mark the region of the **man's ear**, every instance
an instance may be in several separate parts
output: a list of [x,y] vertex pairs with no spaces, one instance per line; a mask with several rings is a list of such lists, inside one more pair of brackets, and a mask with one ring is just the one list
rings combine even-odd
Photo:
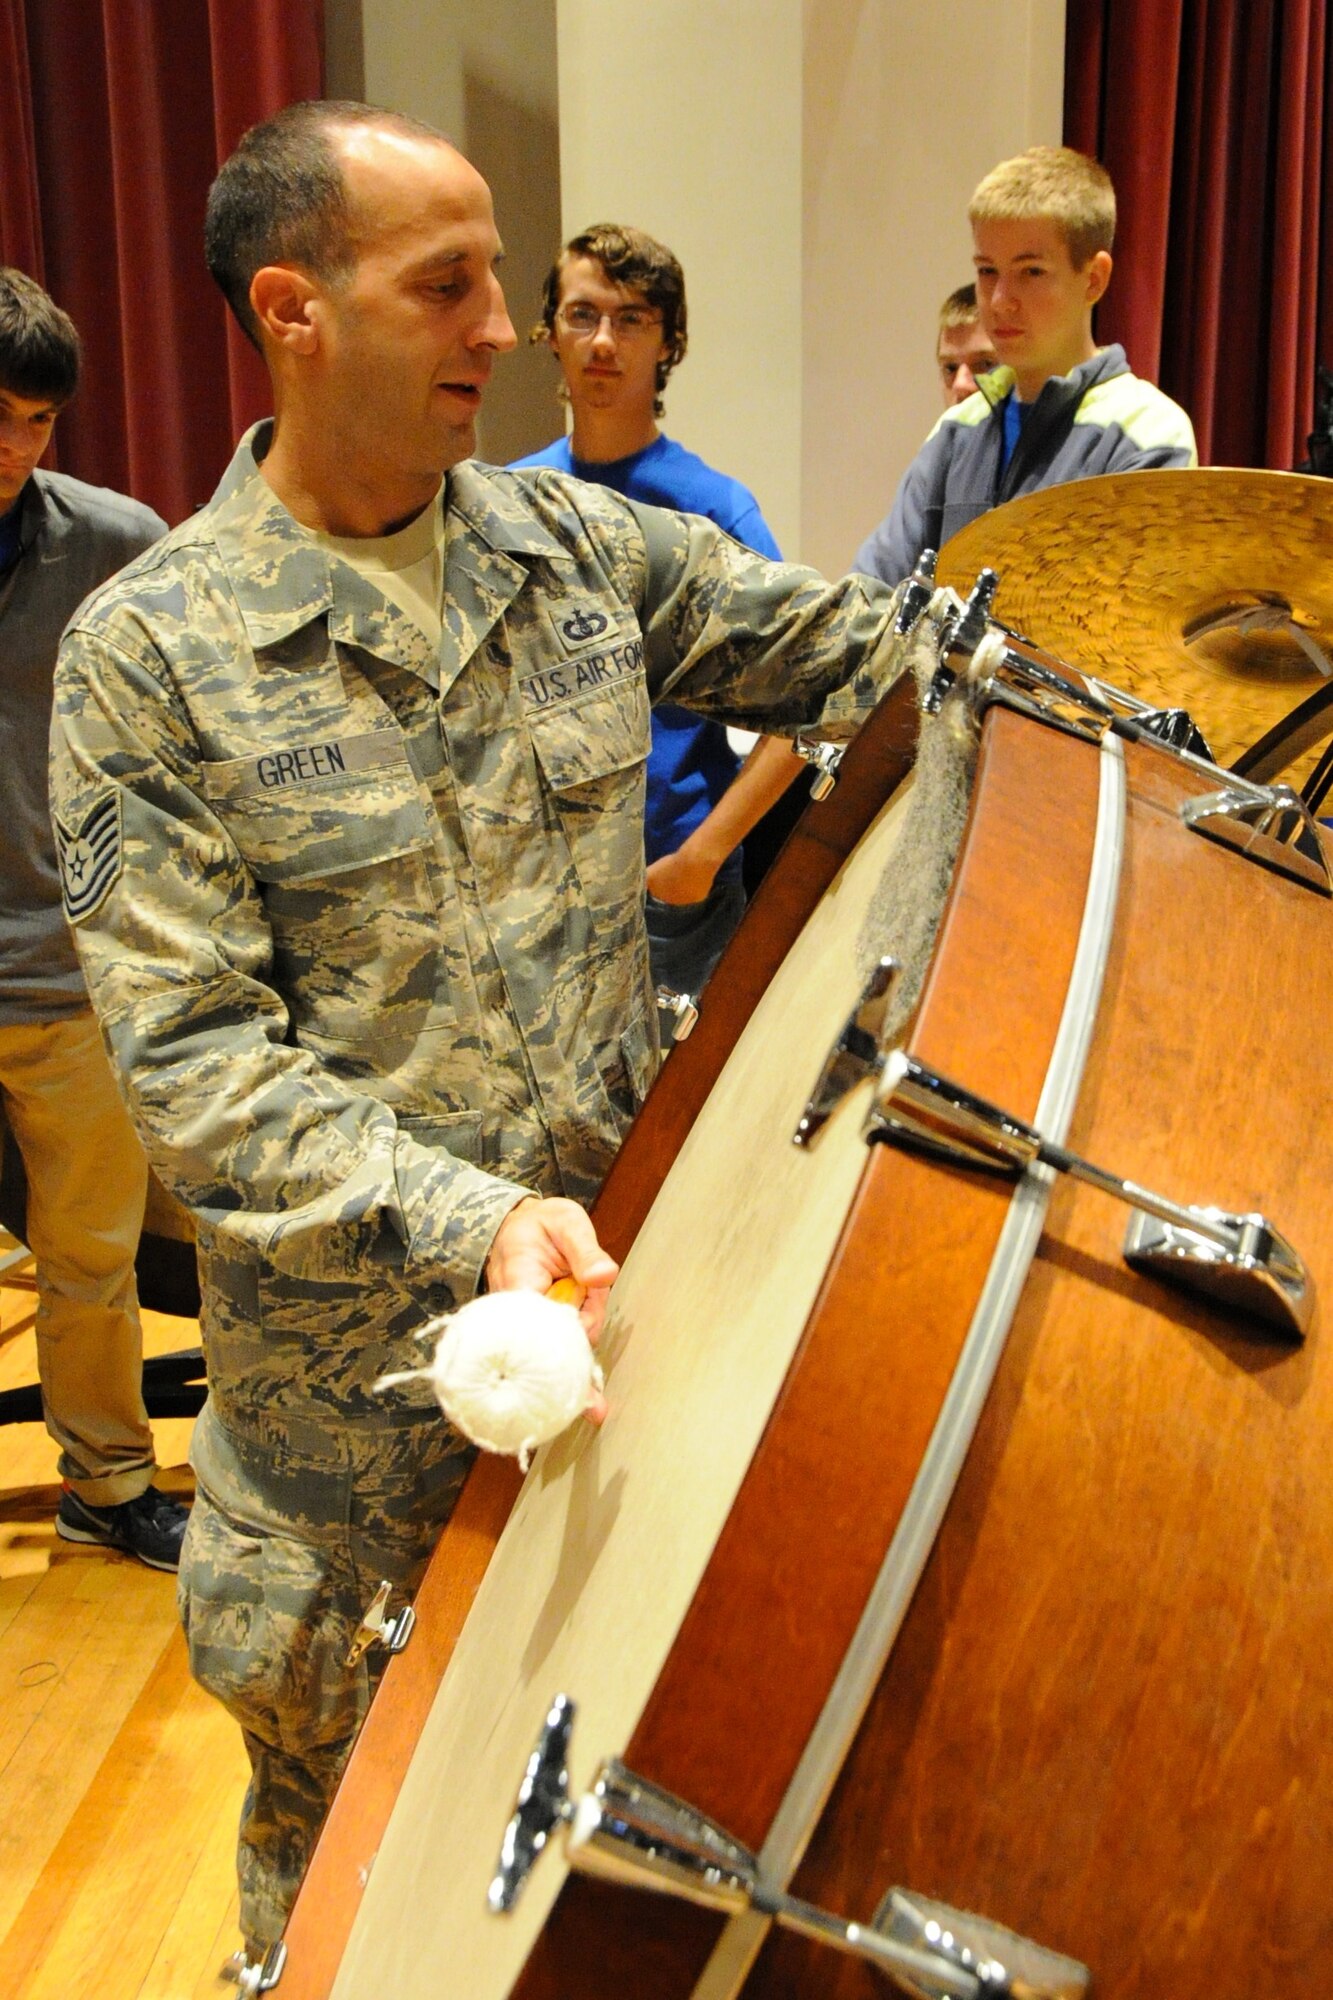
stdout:
[[319,311],[320,289],[315,281],[296,268],[284,265],[267,265],[259,269],[252,279],[249,294],[251,305],[265,337],[275,345],[292,354],[311,354],[319,345]]
[[1109,284],[1112,271],[1112,259],[1109,252],[1099,250],[1090,260],[1086,268],[1087,290],[1086,303],[1094,307],[1104,295]]

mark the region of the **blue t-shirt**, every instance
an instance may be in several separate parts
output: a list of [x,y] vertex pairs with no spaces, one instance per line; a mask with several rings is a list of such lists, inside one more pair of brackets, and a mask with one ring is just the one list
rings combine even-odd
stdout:
[[[743,484],[715,471],[699,457],[663,435],[640,451],[617,461],[592,462],[574,458],[568,437],[514,463],[516,469],[548,467],[594,482],[637,501],[704,516],[759,554],[780,561],[780,552],[754,497]],[[645,846],[648,863],[675,851],[706,818],[737,774],[738,760],[727,741],[725,727],[675,704],[660,704],[652,712],[652,741],[647,773]],[[718,883],[740,879],[741,851],[738,847],[718,872]]]
[[1013,391],[1005,399],[1002,408],[1003,429],[1002,440],[1001,469],[1006,469],[1017,447],[1029,406],[1021,402]]

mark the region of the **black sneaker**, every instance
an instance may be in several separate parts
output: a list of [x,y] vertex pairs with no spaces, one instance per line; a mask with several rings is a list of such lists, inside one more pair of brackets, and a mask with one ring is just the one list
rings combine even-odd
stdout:
[[150,1485],[142,1494],[127,1502],[104,1508],[91,1505],[66,1487],[61,1499],[55,1522],[57,1534],[66,1541],[104,1546],[128,1553],[156,1570],[174,1571],[178,1568],[181,1546],[188,1518],[188,1508]]

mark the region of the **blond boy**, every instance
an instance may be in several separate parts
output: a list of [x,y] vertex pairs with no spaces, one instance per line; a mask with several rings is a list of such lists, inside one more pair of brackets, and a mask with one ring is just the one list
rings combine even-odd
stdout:
[[945,412],[904,477],[889,515],[859,550],[854,568],[894,583],[909,574],[922,547],[940,547],[966,523],[1017,495],[1103,473],[1192,465],[1198,460],[1187,414],[1153,386],[1133,376],[1120,345],[1096,346],[1091,317],[1111,278],[1116,199],[1109,177],[1097,162],[1068,148],[1036,147],[996,167],[979,183],[969,207],[980,319],[1001,362],[966,400]]
[[946,408],[963,401],[976,390],[980,378],[999,364],[988,334],[980,323],[976,284],[971,282],[952,291],[941,305],[937,337],[936,358]]

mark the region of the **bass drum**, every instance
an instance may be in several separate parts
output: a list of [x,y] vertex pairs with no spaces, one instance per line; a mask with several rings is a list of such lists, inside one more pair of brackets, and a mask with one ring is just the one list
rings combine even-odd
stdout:
[[1333,1496],[1325,1465],[1333,1387],[1319,1327],[1297,1348],[1124,1267],[1124,1211],[1097,1191],[1031,1177],[1010,1187],[864,1139],[873,1084],[854,1085],[808,1153],[790,1142],[815,1077],[881,948],[894,946],[924,978],[907,1043],[918,1058],[1114,1171],[1184,1200],[1266,1212],[1303,1253],[1319,1285],[1333,1279],[1333,1130],[1324,1112],[1333,939],[1326,900],[1184,830],[1177,807],[1204,783],[1155,749],[1093,748],[997,710],[987,720],[948,903],[928,954],[965,759],[945,716],[925,741],[910,807],[889,807],[858,846],[763,997],[640,1231],[614,1294],[606,1338],[610,1421],[552,1445],[535,1464],[474,1599],[391,1814],[332,1990],[337,2000],[578,1996],[873,1995],[878,1973],[789,1934],[571,1873],[561,1836],[538,1858],[514,1914],[491,1916],[486,1893],[518,1782],[555,1693],[577,1703],[568,1787],[578,1797],[608,1755],[700,1808],[756,1852],[771,1883],[863,1923],[893,1884],[982,1914],[1089,1965],[1098,1995],[1322,1994],[1333,1929],[1329,1634],[1333,1608]]

